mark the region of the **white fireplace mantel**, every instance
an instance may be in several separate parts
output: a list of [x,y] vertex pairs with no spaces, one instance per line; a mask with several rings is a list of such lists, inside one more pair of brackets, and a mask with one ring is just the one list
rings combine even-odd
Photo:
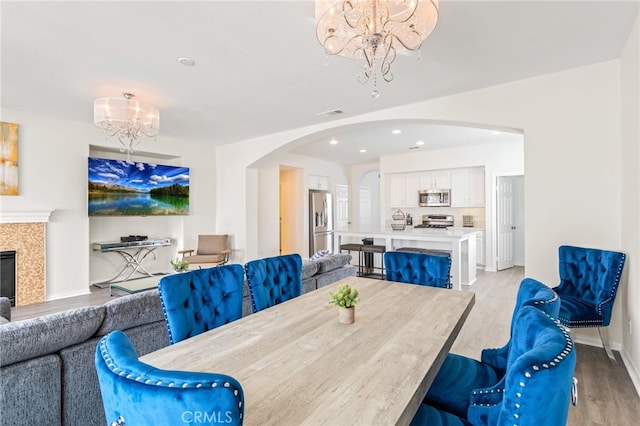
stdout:
[[39,209],[37,210],[0,210],[0,224],[13,223],[29,223],[48,222],[50,221],[50,217],[54,210],[48,209],[47,210]]

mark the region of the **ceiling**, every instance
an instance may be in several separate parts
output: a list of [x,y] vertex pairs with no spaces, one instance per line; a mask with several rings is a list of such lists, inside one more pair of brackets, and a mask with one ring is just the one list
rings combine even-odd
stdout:
[[[163,135],[219,145],[370,112],[618,58],[638,14],[639,1],[464,1],[440,0],[440,18],[437,28],[422,46],[420,60],[413,54],[399,55],[393,66],[395,80],[379,84],[380,98],[371,98],[372,85],[357,83],[357,68],[348,58],[326,57],[315,37],[314,4],[310,1],[125,1],[38,2],[2,0],[1,5],[1,107],[92,124],[92,100],[129,92],[161,109],[160,139]],[[521,137],[508,131],[494,136],[487,131],[411,122],[392,122],[367,127],[338,129],[308,139],[294,152],[345,163],[369,162],[379,156],[407,151],[420,138],[426,143],[415,151],[437,147]],[[331,136],[339,140],[339,151],[325,149]],[[196,66],[188,67],[177,62],[177,57],[192,57]],[[345,113],[327,117],[317,113],[341,108]],[[402,135],[390,135],[391,129],[402,125]],[[367,148],[366,156],[358,151]]]

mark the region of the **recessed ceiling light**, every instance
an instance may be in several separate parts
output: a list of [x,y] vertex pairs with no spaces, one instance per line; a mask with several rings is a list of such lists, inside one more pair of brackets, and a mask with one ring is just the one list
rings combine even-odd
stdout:
[[181,57],[176,60],[181,64],[182,64],[186,66],[193,66],[195,65],[195,61],[191,58],[185,57]]
[[338,144],[338,142],[335,138],[333,138],[328,142],[332,145],[334,145]]
[[402,130],[400,129],[393,129],[391,133],[395,135],[401,134],[402,132]]
[[491,131],[490,134],[491,135],[497,135],[501,133],[502,132],[498,131],[494,130],[495,131]]
[[365,149],[360,149],[359,153],[360,152],[361,153],[365,153],[368,151]]
[[425,144],[425,142],[421,140],[418,140],[416,143],[416,145],[420,146]]

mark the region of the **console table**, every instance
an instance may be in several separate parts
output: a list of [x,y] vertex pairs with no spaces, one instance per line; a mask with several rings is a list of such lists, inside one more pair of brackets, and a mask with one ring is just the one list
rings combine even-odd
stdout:
[[155,253],[153,253],[157,248],[171,245],[171,238],[163,238],[161,239],[149,239],[141,241],[121,242],[113,242],[93,243],[92,247],[94,251],[118,253],[125,261],[124,265],[118,273],[108,280],[95,284],[97,286],[106,285],[115,281],[121,277],[120,281],[126,281],[136,272],[152,277],[154,275],[149,272],[141,265],[150,253],[155,257]]

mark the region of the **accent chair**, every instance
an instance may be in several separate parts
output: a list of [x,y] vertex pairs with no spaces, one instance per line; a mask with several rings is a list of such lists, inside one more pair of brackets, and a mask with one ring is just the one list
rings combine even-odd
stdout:
[[469,396],[470,402],[467,412],[461,417],[426,404],[422,404],[411,424],[415,426],[439,424],[454,425],[477,425],[562,426],[566,425],[569,407],[575,387],[573,376],[575,370],[576,356],[573,341],[568,331],[559,322],[533,306],[523,306],[517,313],[505,377],[494,386],[482,389],[474,389]]
[[553,317],[557,317],[560,306],[560,300],[553,290],[536,280],[526,277],[520,284],[517,295],[511,323],[511,338],[503,347],[495,349],[484,349],[481,354],[481,361],[456,354],[449,353],[427,393],[424,402],[435,407],[462,417],[466,415],[470,401],[469,397],[474,389],[492,387],[504,377],[511,347],[511,340],[515,331],[517,314],[523,306],[533,306]]
[[244,275],[243,266],[236,264],[220,266],[167,275],[160,280],[158,286],[168,333],[169,343],[172,344],[241,318],[242,314],[242,306]]
[[207,267],[223,265],[228,263],[231,251],[229,247],[229,235],[204,235],[198,235],[198,243],[195,255],[194,250],[190,249],[178,251],[182,256],[183,260],[187,261],[191,265],[202,267]]
[[229,425],[242,425],[244,413],[244,396],[242,386],[233,378],[224,374],[180,371],[162,370],[139,361],[134,348],[128,338],[122,331],[116,330],[103,337],[96,347],[95,362],[106,419],[106,425],[139,425],[170,426],[193,423],[207,419],[208,423],[223,423]]
[[386,272],[386,280],[392,281],[415,284],[444,288],[450,288],[451,257],[434,255],[422,253],[402,251],[389,251],[384,254],[384,260]]
[[589,248],[585,248],[565,245],[559,247],[559,267],[560,283],[554,289],[560,297],[561,302],[559,318],[562,324],[570,328],[597,327],[604,348],[612,363],[616,362],[609,343],[608,334],[605,328],[609,325],[614,303],[624,267],[626,258],[625,253]]
[[302,278],[301,280],[302,260],[299,254],[295,254],[284,255],[254,260],[245,264],[245,270],[251,303],[252,309],[254,313],[296,297],[300,296],[302,289]]

